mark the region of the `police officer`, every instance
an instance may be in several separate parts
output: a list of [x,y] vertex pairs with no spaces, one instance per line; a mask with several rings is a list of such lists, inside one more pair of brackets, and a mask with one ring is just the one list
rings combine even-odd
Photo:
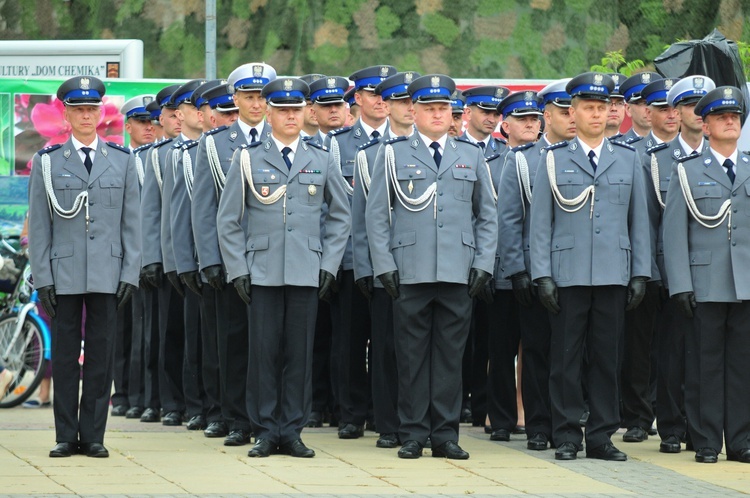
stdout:
[[650,119],[647,106],[641,95],[642,89],[648,84],[663,77],[656,72],[642,72],[631,76],[620,84],[619,91],[623,96],[626,103],[625,109],[627,116],[631,118],[632,122],[632,127],[618,140],[628,144],[634,144],[647,135],[651,128]]
[[450,97],[455,89],[455,82],[447,76],[432,74],[415,79],[407,89],[414,102],[416,132],[409,136],[386,141],[376,157],[366,211],[367,232],[374,273],[393,300],[394,328],[399,379],[398,408],[400,422],[399,437],[403,444],[397,455],[402,458],[419,458],[427,441],[431,439],[433,456],[467,460],[470,455],[457,444],[461,401],[461,363],[470,323],[472,300],[490,279],[494,264],[493,257],[497,243],[497,221],[491,183],[482,151],[469,143],[449,138],[447,134],[451,121]]
[[[317,116],[312,108],[313,104],[311,97],[306,103],[303,128],[301,133],[303,138],[315,136],[319,131],[319,125],[317,120]],[[300,79],[310,86],[314,82],[326,76],[318,73],[313,73],[300,76],[299,79]]]
[[[340,411],[338,436],[342,439],[356,439],[363,435],[371,398],[367,370],[367,346],[370,336],[370,319],[368,302],[363,295],[355,290],[355,281],[353,269],[352,243],[350,238],[342,262],[342,269],[339,281],[339,291],[333,298],[331,303],[333,334],[334,380]],[[348,78],[354,82],[354,97],[361,111],[360,117],[351,128],[336,130],[328,134],[326,144],[334,158],[338,159],[350,200],[353,193],[355,164],[358,147],[375,138],[387,136],[388,130],[388,106],[380,95],[375,93],[375,89],[382,81],[397,73],[393,66],[373,66],[356,71]]]
[[[144,165],[144,181],[141,198],[142,265],[141,280],[145,285],[153,289],[157,295],[158,311],[155,316],[158,335],[149,339],[149,358],[155,356],[157,363],[155,371],[158,378],[158,384],[152,381],[153,369],[148,370],[152,373],[147,376],[147,401],[154,397],[148,394],[158,388],[159,406],[147,406],[141,417],[142,422],[157,422],[161,420],[159,407],[165,411],[166,419],[165,425],[180,425],[182,421],[180,413],[183,408],[182,391],[182,358],[183,330],[182,310],[175,307],[177,300],[171,298],[175,290],[164,275],[162,244],[162,190],[164,172],[171,163],[171,147],[181,132],[181,124],[170,97],[181,85],[171,85],[158,92],[156,100],[161,110],[159,120],[163,127],[166,138],[149,148]],[[172,347],[177,348],[174,354],[166,354]]]
[[[215,80],[216,83],[203,90],[199,98],[203,103],[203,107],[208,106],[208,110],[204,110],[204,133],[223,126],[230,126],[239,118],[238,109],[233,98],[234,92],[233,88],[228,85],[228,80]],[[196,92],[202,91],[199,87]]]
[[[227,79],[227,89],[233,93],[232,101],[238,109],[238,119],[230,125],[221,126],[207,133],[200,139],[194,167],[193,192],[191,211],[191,220],[200,270],[209,285],[202,288],[212,287],[216,292],[216,325],[218,332],[218,346],[222,420],[212,416],[204,432],[205,437],[225,438],[224,444],[230,446],[249,444],[251,430],[246,403],[246,386],[248,371],[248,325],[246,307],[233,288],[227,284],[217,233],[216,214],[234,152],[242,145],[266,139],[270,133],[270,127],[264,118],[267,107],[261,92],[263,86],[276,78],[276,69],[264,63],[249,63],[236,68]],[[220,94],[210,98],[223,99]]]
[[[29,188],[29,249],[35,284],[42,306],[52,320],[53,343],[54,413],[57,445],[50,451],[50,457],[68,457],[80,451],[90,457],[109,457],[103,443],[112,381],[117,312],[131,296],[137,285],[140,264],[138,195],[138,184],[133,157],[129,150],[99,137],[96,132],[106,87],[98,78],[80,75],[66,81],[58,88],[57,97],[64,105],[64,117],[72,129],[72,136],[64,143],[45,148],[34,156]],[[79,400],[81,326],[83,316],[86,320],[86,360],[83,365],[83,382]]]
[[[313,457],[316,453],[305,445],[299,437],[311,411],[311,369],[314,329],[318,298],[331,292],[350,230],[350,210],[340,171],[333,158],[322,148],[301,140],[300,134],[309,86],[298,78],[275,79],[264,87],[262,93],[269,103],[268,118],[272,126],[271,136],[263,141],[242,147],[234,156],[217,214],[219,238],[228,276],[243,301],[249,305],[250,339],[248,370],[248,408],[257,442],[247,454],[252,457],[266,457],[278,451],[296,457]],[[321,218],[325,203],[327,207],[325,218]]]
[[452,123],[448,132],[450,137],[456,137],[461,135],[463,130],[463,119],[465,102],[465,98],[460,90],[455,90],[451,97],[452,119]]
[[360,118],[361,112],[361,108],[358,104],[354,96],[356,89],[354,86],[345,93],[344,99],[348,105],[348,113],[346,121],[344,126],[353,126],[356,121]]
[[[640,306],[626,314],[626,321],[621,372],[622,423],[628,429],[623,436],[624,442],[641,442],[648,438],[654,419],[652,400],[652,359],[656,345],[655,341],[658,309],[662,307],[662,293],[658,270],[652,267],[652,280],[648,283],[645,296]],[[667,78],[654,81],[643,88],[640,96],[646,103],[651,120],[652,130],[638,145],[645,143],[648,147],[642,157],[644,180],[649,197],[655,190],[651,166],[657,152],[666,149],[679,132],[679,115],[675,109],[667,100],[667,94],[675,80]],[[652,249],[656,247],[655,238],[658,228],[658,217],[651,216],[650,221],[650,232],[653,240]],[[664,168],[670,162],[668,154],[663,160]]]
[[624,75],[619,73],[613,73],[608,75],[613,79],[615,86],[610,97],[610,109],[607,120],[605,136],[611,140],[615,140],[621,138],[620,128],[625,116],[625,100],[619,86],[628,78]]
[[152,124],[154,127],[154,142],[160,142],[164,137],[164,129],[160,121],[161,109],[160,103],[156,99],[147,105],[146,109],[152,114],[150,115]]
[[741,130],[740,120],[745,108],[741,89],[724,86],[715,89],[700,99],[694,111],[703,118],[703,130],[710,140],[710,149],[701,156],[693,155],[679,159],[672,171],[673,179],[669,184],[664,219],[665,264],[669,280],[669,291],[693,326],[685,329],[685,405],[690,435],[696,451],[695,460],[702,463],[716,463],[725,439],[727,460],[750,463],[750,402],[747,389],[750,373],[747,367],[747,356],[750,346],[747,324],[750,319],[750,291],[748,273],[750,258],[748,234],[750,227],[750,198],[747,194],[750,177],[750,157],[736,148]]
[[497,110],[498,104],[510,94],[510,90],[500,86],[481,86],[468,89],[462,92],[465,102],[466,131],[463,136],[473,143],[478,144],[482,149],[485,157],[507,151],[507,145],[504,140],[496,138],[492,136],[496,129],[501,117]]
[[551,146],[543,156],[536,176],[531,213],[531,255],[532,277],[537,284],[540,301],[550,312],[552,333],[550,353],[550,388],[552,435],[558,461],[576,459],[583,437],[579,421],[584,409],[581,373],[584,365],[583,346],[590,352],[584,375],[587,382],[590,415],[586,428],[586,457],[620,461],[626,460],[627,456],[612,445],[610,438],[619,426],[617,357],[623,332],[625,311],[638,305],[645,291],[645,282],[651,276],[648,219],[639,159],[630,147],[604,138],[609,96],[614,87],[613,80],[603,73],[584,73],[569,81],[565,89],[572,97],[571,113],[576,121],[577,139]]
[[347,113],[346,104],[344,97],[350,82],[345,78],[338,76],[331,76],[318,79],[310,84],[310,99],[312,103],[312,110],[318,124],[318,132],[309,138],[321,146],[324,142],[326,135],[330,132],[344,127]]

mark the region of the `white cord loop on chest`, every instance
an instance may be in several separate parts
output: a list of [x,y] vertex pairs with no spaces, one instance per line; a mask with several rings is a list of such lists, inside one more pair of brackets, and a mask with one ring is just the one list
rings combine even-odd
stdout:
[[223,190],[226,183],[226,177],[221,166],[219,157],[214,138],[212,135],[208,135],[205,140],[209,165],[214,181],[215,191],[217,199],[220,197],[220,194]]
[[160,192],[162,191],[162,187],[163,183],[161,170],[159,162],[158,149],[157,147],[152,147],[151,152],[151,157],[152,167],[154,171],[155,176]]
[[[340,148],[338,142],[335,136],[332,136],[330,145],[331,147],[331,153],[333,156],[335,163],[339,166],[339,170],[343,172],[343,165],[342,166],[341,161]],[[342,173],[341,177],[343,182],[344,188],[348,196],[352,196],[354,191],[353,187],[349,183],[343,175]]]
[[184,179],[188,195],[192,203],[192,199],[193,179],[194,179],[193,172],[192,158],[191,157],[188,150],[183,151],[183,161]]
[[[427,208],[430,202],[433,201],[434,215],[436,219],[437,207],[437,200],[436,196],[437,186],[437,182],[433,182],[418,198],[410,198],[402,189],[397,177],[395,154],[392,146],[388,143],[385,150],[386,186],[386,192],[390,203],[389,180],[394,190],[395,195],[401,205],[410,212],[420,212]],[[389,206],[389,214],[390,212],[390,204]]]
[[518,151],[515,156],[517,177],[521,199],[521,203],[523,211],[523,219],[526,219],[526,199],[530,205],[532,199],[532,195],[530,183],[530,176],[528,163],[524,154]]
[[89,216],[88,189],[79,193],[74,200],[73,205],[70,209],[66,210],[60,205],[55,193],[52,181],[51,168],[51,162],[49,154],[43,154],[41,158],[43,181],[48,201],[48,205],[51,216],[53,212],[62,218],[69,219],[74,218],[85,206],[85,212],[86,228],[88,232]]
[[254,184],[252,172],[250,155],[248,150],[245,148],[240,151],[240,162],[243,187],[242,204],[242,213],[244,217],[245,197],[245,192],[244,183],[247,182],[249,189],[257,200],[264,205],[271,205],[283,198],[283,210],[284,224],[286,221],[286,200],[287,184],[282,185],[273,193],[265,197],[258,193]]
[[552,151],[548,151],[546,163],[549,181],[554,198],[558,206],[564,211],[569,213],[573,213],[578,211],[584,207],[590,195],[591,198],[590,205],[590,218],[592,218],[595,198],[595,189],[594,185],[590,185],[585,189],[576,197],[572,199],[565,198],[559,190],[556,176],[554,155]]
[[662,209],[665,209],[665,204],[661,195],[660,186],[660,181],[659,168],[658,161],[655,154],[652,153],[651,156],[650,168],[652,180],[657,200]]
[[371,181],[371,177],[369,171],[369,167],[365,151],[360,149],[357,154],[357,163],[360,175],[361,182],[360,185],[365,198],[367,199],[370,187]]
[[686,172],[683,164],[679,163],[677,169],[682,193],[690,213],[697,222],[703,226],[710,229],[716,228],[723,224],[724,220],[728,218],[728,238],[731,239],[731,199],[726,199],[719,209],[718,214],[711,216],[702,214],[699,210],[691,192]]
[[145,173],[144,170],[144,166],[141,158],[140,157],[140,153],[135,153],[135,164],[137,176],[139,184],[142,188],[143,185]]

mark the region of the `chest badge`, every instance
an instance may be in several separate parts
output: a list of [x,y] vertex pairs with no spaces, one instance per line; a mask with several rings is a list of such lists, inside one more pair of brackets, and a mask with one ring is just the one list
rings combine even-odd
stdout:
[[317,189],[315,185],[309,185],[308,188],[308,194],[312,196],[316,195],[317,191]]
[[270,187],[268,186],[262,186],[261,189],[261,196],[266,197],[270,194]]
[[408,186],[408,189],[410,194],[412,193],[414,188],[413,183],[410,179]]

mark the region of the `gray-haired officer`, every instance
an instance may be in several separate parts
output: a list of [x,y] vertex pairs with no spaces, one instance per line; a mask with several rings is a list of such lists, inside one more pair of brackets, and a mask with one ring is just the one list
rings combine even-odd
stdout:
[[463,119],[465,103],[465,98],[460,90],[455,90],[451,97],[452,119],[452,123],[447,134],[452,137],[457,137],[461,135],[463,131]]
[[409,136],[386,141],[376,157],[366,211],[367,232],[374,273],[393,299],[394,327],[399,380],[398,407],[400,423],[399,436],[403,444],[397,455],[402,458],[418,458],[429,437],[432,443],[432,456],[466,460],[470,456],[457,444],[461,402],[461,362],[470,324],[472,300],[485,286],[492,274],[497,240],[497,219],[491,183],[482,151],[474,145],[447,137],[451,116],[450,96],[455,89],[455,82],[448,76],[433,74],[415,79],[407,89],[415,104],[416,132]]
[[[242,300],[249,305],[250,335],[247,401],[256,441],[248,456],[264,458],[277,451],[296,457],[313,457],[316,453],[305,446],[300,437],[311,411],[311,366],[318,297],[324,298],[331,292],[351,228],[349,204],[339,168],[328,152],[301,139],[300,134],[309,86],[298,78],[276,79],[265,86],[262,93],[269,103],[268,118],[273,128],[271,136],[262,141],[241,148],[234,156],[217,214],[217,224],[221,249],[228,275]],[[325,219],[321,216],[327,205]]]
[[[663,295],[661,282],[658,269],[654,267],[655,259],[656,238],[659,224],[659,217],[649,216],[652,253],[652,277],[647,286],[642,304],[626,314],[625,330],[620,382],[622,406],[622,421],[627,430],[623,436],[624,442],[641,442],[647,439],[654,420],[651,385],[652,371],[652,357],[656,347],[657,323],[657,315],[662,306]],[[679,116],[674,107],[668,103],[667,94],[676,80],[667,78],[657,80],[645,86],[641,91],[641,97],[647,105],[651,119],[652,129],[644,139],[635,144],[637,152],[645,146],[645,152],[640,155],[642,163],[642,173],[648,197],[661,187],[654,184],[652,166],[654,161],[658,161],[657,152],[665,150],[670,142],[675,139],[679,130]],[[665,177],[669,177],[668,166],[671,162],[670,151],[662,155]]]
[[496,138],[492,136],[500,122],[501,117],[497,110],[498,104],[510,94],[510,90],[500,86],[481,86],[468,89],[462,92],[465,99],[464,113],[466,118],[466,130],[462,136],[472,143],[479,145],[486,157],[507,151],[507,145],[504,140]]
[[[45,148],[34,156],[29,187],[29,250],[35,285],[43,308],[52,320],[53,345],[54,413],[57,445],[50,451],[50,457],[68,457],[79,452],[91,457],[108,457],[108,452],[103,445],[112,381],[117,312],[128,300],[137,286],[140,267],[138,183],[133,157],[129,150],[111,142],[106,142],[96,133],[105,86],[99,79],[88,75],[68,79],[58,88],[57,97],[64,105],[64,117],[71,127],[72,135],[66,142]],[[82,337],[81,328],[85,316],[86,360],[83,365],[83,385],[79,394],[80,368],[78,361]]]
[[[238,108],[238,119],[230,125],[217,128],[208,132],[200,139],[193,169],[193,193],[191,209],[191,220],[200,270],[208,285],[203,286],[204,292],[210,287],[215,290],[216,324],[218,331],[218,347],[222,419],[212,416],[203,435],[213,438],[226,437],[224,443],[230,447],[250,443],[251,428],[246,406],[246,386],[248,370],[248,330],[247,307],[227,281],[218,239],[216,215],[234,152],[242,145],[267,139],[271,131],[269,124],[263,120],[268,106],[260,93],[264,85],[276,79],[276,69],[264,63],[250,63],[238,67],[227,77],[227,89],[231,89],[233,102]],[[210,98],[225,99],[219,94]],[[204,294],[204,299],[210,299],[209,294]]]
[[610,109],[608,114],[605,135],[609,140],[616,140],[622,137],[620,129],[625,117],[625,107],[626,105],[624,97],[620,89],[621,84],[625,82],[627,77],[620,73],[613,73],[608,75],[613,79],[615,86],[610,96]]
[[702,97],[694,111],[703,118],[703,130],[710,140],[710,149],[700,156],[694,155],[679,159],[672,171],[673,179],[669,184],[664,219],[665,264],[669,280],[669,293],[694,326],[685,329],[685,406],[690,436],[696,449],[695,460],[702,463],[716,463],[725,440],[727,460],[750,464],[750,401],[747,388],[750,378],[747,362],[750,341],[747,326],[750,316],[750,237],[750,156],[738,150],[737,144],[741,134],[741,116],[745,108],[741,89],[722,85]]
[[[352,242],[350,237],[342,262],[342,270],[339,279],[339,292],[332,297],[331,304],[333,335],[332,339],[334,351],[333,356],[336,396],[340,408],[338,437],[342,439],[355,439],[363,436],[371,396],[367,370],[367,345],[370,338],[370,327],[369,304],[363,295],[356,291],[353,267]],[[351,201],[354,190],[354,176],[358,148],[372,139],[386,136],[389,130],[388,107],[381,95],[375,93],[375,88],[383,81],[397,72],[394,67],[385,65],[365,68],[355,72],[348,78],[354,82],[354,97],[361,110],[360,117],[351,128],[340,129],[329,133],[325,144],[338,162],[345,181],[344,186]]]
[[617,140],[627,144],[634,144],[647,135],[651,128],[650,120],[646,103],[641,97],[641,92],[644,87],[652,82],[662,78],[662,76],[654,72],[642,72],[631,76],[619,85],[619,93],[622,94],[626,103],[625,109],[627,116],[631,118],[632,122],[632,127],[621,137]]
[[344,96],[349,86],[349,82],[346,78],[338,76],[328,76],[317,80],[309,84],[310,90],[310,100],[312,104],[312,109],[318,124],[318,132],[309,138],[320,146],[324,143],[326,135],[330,132],[344,127],[346,122],[347,106]]
[[[530,258],[533,278],[537,284],[540,301],[550,312],[552,333],[550,353],[550,389],[552,432],[556,460],[576,459],[583,437],[579,421],[584,408],[581,372],[588,383],[589,418],[586,427],[586,449],[588,458],[622,461],[628,457],[613,446],[610,437],[620,426],[617,360],[623,332],[625,311],[639,305],[651,272],[648,217],[639,157],[629,146],[604,138],[609,96],[614,87],[613,80],[603,73],[583,73],[567,83],[566,90],[572,97],[571,113],[577,126],[577,139],[550,146],[543,156],[535,180],[531,210]],[[590,353],[584,370],[584,348]]]

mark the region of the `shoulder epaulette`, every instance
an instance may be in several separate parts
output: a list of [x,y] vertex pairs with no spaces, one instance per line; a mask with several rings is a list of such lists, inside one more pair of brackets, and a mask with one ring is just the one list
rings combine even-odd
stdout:
[[306,141],[306,145],[316,148],[321,150],[328,151],[328,148],[322,144],[312,141]]
[[212,135],[219,132],[229,128],[225,125],[223,125],[205,132],[204,135]]
[[627,149],[635,151],[635,148],[628,144],[621,141],[611,141],[610,143]]
[[511,151],[516,152],[522,151],[530,148],[534,146],[534,142],[529,142],[529,143],[521,145],[511,148]]
[[305,142],[309,142],[313,137],[313,135],[308,135],[306,136],[302,136],[301,139]]
[[366,143],[359,146],[357,150],[364,150],[372,146],[373,145],[380,143],[380,138],[378,137],[372,139]]
[[623,135],[622,133],[618,133],[609,137],[607,138],[611,141],[619,140]]
[[199,140],[187,140],[189,141],[183,143],[182,146],[184,150],[187,150],[196,146],[199,144]]
[[335,136],[346,132],[352,129],[352,127],[351,126],[347,126],[338,129],[332,130],[326,135],[331,136]]
[[145,144],[138,147],[133,150],[133,153],[138,153],[151,147],[155,144],[151,143],[147,143],[149,144]]
[[167,144],[173,140],[172,138],[165,138],[160,141],[153,144],[153,147],[156,148],[160,147]]
[[129,154],[131,153],[130,149],[127,148],[119,144],[109,141],[111,142],[106,142],[107,145],[122,152]]
[[500,153],[496,153],[486,158],[486,162],[489,162],[498,158],[502,157],[505,154]]
[[561,141],[549,145],[549,146],[544,147],[543,149],[548,151],[567,146],[568,145],[568,141]]
[[750,151],[740,151],[741,153],[746,155],[750,155]]
[[58,149],[62,147],[62,144],[55,144],[44,148],[38,151],[38,153],[40,156]]
[[699,153],[692,153],[689,155],[683,156],[679,158],[676,158],[675,161],[681,163],[691,159],[700,157],[702,155]]
[[392,138],[385,141],[384,144],[390,144],[395,143],[401,141],[407,140],[410,137],[404,136],[397,136],[399,137]]
[[657,151],[661,150],[668,147],[669,143],[663,142],[661,143],[653,146],[647,149],[645,152],[650,155]]
[[175,143],[171,145],[172,148],[177,149],[182,147],[185,142],[178,140],[179,141],[175,141]]
[[618,141],[618,143],[632,144],[639,141],[643,139],[643,137],[641,136],[633,136],[635,137],[631,137],[623,141]]
[[469,144],[479,148],[479,146],[478,144],[471,141],[467,138],[463,136],[458,136],[454,137],[454,140]]
[[247,148],[253,148],[258,146],[264,143],[263,141],[259,140],[256,141],[249,144],[243,144],[242,147]]
[[507,141],[505,139],[501,138],[493,137],[495,141],[500,143],[504,145],[507,145]]

